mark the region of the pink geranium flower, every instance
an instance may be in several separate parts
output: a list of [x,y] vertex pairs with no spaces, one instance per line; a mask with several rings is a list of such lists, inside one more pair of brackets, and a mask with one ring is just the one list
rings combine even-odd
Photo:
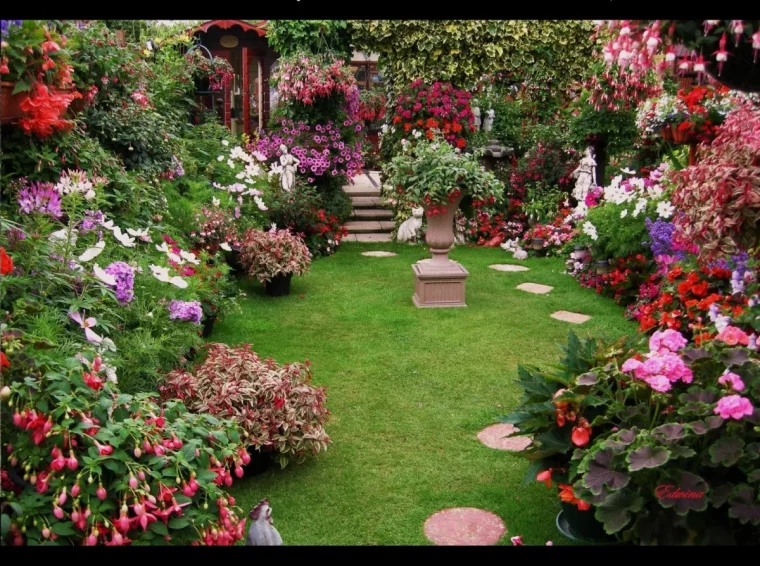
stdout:
[[651,352],[664,352],[662,351],[676,352],[682,348],[687,344],[687,340],[682,336],[680,332],[670,329],[666,329],[668,330],[655,332],[650,339],[649,346]]
[[732,418],[738,420],[742,419],[745,416],[749,416],[753,414],[754,409],[749,400],[738,395],[730,395],[720,399],[717,404],[714,410],[714,414],[719,414],[721,418],[726,419]]
[[78,311],[74,312],[69,312],[68,315],[71,319],[78,323],[84,330],[87,340],[94,343],[101,343],[104,339],[92,331],[91,328],[97,325],[97,320],[93,317],[89,317],[84,320]]
[[745,386],[740,376],[726,370],[726,372],[718,379],[718,383],[722,385],[728,385],[732,389],[736,391],[742,391]]
[[662,375],[654,375],[646,378],[645,380],[650,386],[654,390],[660,392],[666,392],[670,390],[672,386],[670,380],[666,376]]
[[622,365],[621,370],[624,372],[631,372],[636,370],[642,366],[642,362],[635,358],[630,358]]
[[721,331],[716,338],[716,339],[724,342],[729,345],[734,346],[738,344],[746,346],[749,344],[749,336],[739,328],[731,326],[728,326]]

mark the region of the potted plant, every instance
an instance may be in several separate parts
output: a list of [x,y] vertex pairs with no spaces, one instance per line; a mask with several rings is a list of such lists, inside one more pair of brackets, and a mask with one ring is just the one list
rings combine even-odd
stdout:
[[611,428],[597,419],[599,411],[593,403],[587,402],[579,392],[585,391],[593,378],[592,369],[631,351],[636,339],[624,338],[612,344],[602,343],[593,338],[582,339],[570,331],[567,347],[562,348],[565,355],[556,369],[546,371],[533,367],[518,366],[518,384],[524,391],[520,406],[514,412],[499,418],[500,422],[512,424],[524,435],[529,436],[532,441],[528,447],[514,454],[531,461],[522,485],[535,481],[543,481],[548,488],[557,489],[562,509],[557,519],[558,528],[573,538],[596,541],[608,538],[599,534],[600,522],[594,518],[593,497],[577,497],[569,480],[576,466],[574,453],[577,449],[587,445],[598,436],[604,436]]
[[395,187],[399,196],[411,206],[424,208],[427,221],[426,241],[430,247],[434,264],[448,263],[448,253],[454,242],[453,220],[460,203],[466,194],[479,201],[501,202],[505,187],[492,173],[485,170],[480,164],[477,156],[473,154],[464,154],[450,145],[440,136],[434,136],[432,141],[420,139],[417,144],[394,158],[388,168],[389,184]]
[[235,420],[243,431],[242,436],[250,454],[259,453],[257,460],[247,454],[234,472],[241,478],[245,473],[244,468],[250,465],[262,472],[269,459],[278,461],[283,468],[291,462],[303,463],[308,455],[326,450],[330,440],[324,428],[330,413],[325,406],[326,397],[324,389],[315,387],[310,383],[312,375],[309,364],[294,363],[281,366],[271,359],[261,359],[248,345],[236,347],[216,343],[208,345],[208,352],[204,360],[191,371],[180,369],[170,372],[160,390],[164,399],[180,399],[192,413],[208,414],[218,418]]
[[72,123],[62,118],[74,99],[82,96],[74,89],[66,46],[66,37],[57,32],[57,22],[46,22],[35,20],[2,20],[2,55],[0,59],[0,91],[2,95],[0,102],[0,116],[2,123],[18,122],[25,132],[44,138],[59,130],[65,130],[71,127]]
[[266,294],[276,297],[289,295],[292,275],[302,275],[309,270],[311,262],[311,255],[307,247],[302,240],[288,229],[281,230],[273,229],[267,232],[249,228],[244,234],[241,245],[241,258],[249,276],[257,278],[260,282],[265,284]]

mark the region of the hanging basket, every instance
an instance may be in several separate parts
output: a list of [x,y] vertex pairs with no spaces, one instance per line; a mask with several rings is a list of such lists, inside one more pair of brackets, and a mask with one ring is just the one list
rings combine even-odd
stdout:
[[668,142],[672,142],[673,140],[673,135],[672,130],[670,125],[665,125],[661,130],[661,135],[664,141]]
[[672,132],[673,142],[677,144],[692,144],[697,142],[696,132],[692,130],[679,130],[677,126],[673,125],[671,128]]

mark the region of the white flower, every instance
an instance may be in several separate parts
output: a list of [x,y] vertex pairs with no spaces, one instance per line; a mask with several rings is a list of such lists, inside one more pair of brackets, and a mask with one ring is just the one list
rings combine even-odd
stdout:
[[151,311],[152,312],[148,312],[146,316],[149,317],[153,318],[151,317],[153,317],[153,312]]
[[673,214],[676,208],[668,201],[661,201],[657,206],[656,210],[658,215],[662,218],[669,219]]
[[93,269],[94,275],[104,283],[107,285],[114,286],[116,285],[115,277],[107,273],[101,268],[96,264],[94,264]]
[[223,140],[221,141],[222,145],[227,146],[229,145],[229,141],[227,140]]
[[423,135],[421,131],[415,129],[412,131],[412,135],[416,138],[419,138]]
[[108,381],[113,383],[117,383],[117,377],[115,369],[111,366],[105,363],[101,363],[101,369],[106,372],[107,380]]
[[218,159],[216,160],[220,162],[224,160],[224,157],[221,155],[220,154],[217,158]]
[[594,225],[590,222],[586,221],[582,227],[583,232],[590,237],[594,241],[598,239],[598,234],[596,229]]
[[65,244],[68,239],[70,245],[73,246],[75,245],[78,238],[77,232],[73,231],[69,232],[69,228],[64,228],[55,232],[54,232],[49,235],[49,240],[53,243],[57,245]]
[[99,255],[103,250],[105,246],[105,241],[101,240],[96,244],[92,247],[87,249],[83,254],[78,257],[79,261],[84,262],[90,261]]
[[127,233],[131,236],[136,237],[134,238],[139,238],[144,241],[151,241],[149,233],[149,227],[142,230],[134,230],[127,227]]
[[171,278],[169,276],[169,267],[162,267],[151,264],[150,268],[154,277],[160,281],[165,282],[169,282]]
[[166,242],[164,240],[160,246],[158,245],[155,246],[158,251],[161,252],[165,253],[169,253],[170,251]]
[[170,261],[171,261],[180,265],[184,264],[185,262],[180,256],[170,251],[167,255]]
[[235,168],[235,165],[232,159],[228,159],[227,161],[227,165],[231,168]]
[[632,215],[635,219],[638,215],[646,208],[648,200],[642,197],[637,202],[633,212]]
[[622,172],[628,175],[635,175],[635,171],[632,170],[628,168],[622,168],[621,171]]
[[114,221],[112,220],[107,220],[107,222],[104,218],[104,220],[100,225],[104,228],[110,231],[113,231],[114,227]]
[[104,337],[102,341],[98,344],[98,348],[99,353],[107,351],[111,351],[113,352],[118,351],[113,341],[109,338]]
[[128,234],[124,234],[118,226],[115,226],[113,230],[113,234],[116,239],[120,242],[122,246],[127,247],[135,247],[135,239],[130,237]]
[[224,242],[225,243],[220,244],[220,248],[228,252],[232,251],[232,249],[228,243]]
[[258,161],[263,162],[267,159],[265,155],[260,152],[254,150],[253,155]]
[[[261,175],[262,171],[261,167],[257,164],[253,163],[248,163],[245,168],[245,175],[248,177],[257,177]],[[248,182],[253,182],[249,180]]]
[[192,252],[188,252],[183,250],[184,251],[180,251],[180,254],[182,258],[195,265],[199,265],[201,263],[200,262]]
[[169,282],[177,287],[182,289],[187,288],[188,284],[185,280],[178,276],[173,276],[169,281]]
[[268,210],[267,206],[264,203],[260,196],[254,196],[254,201],[257,205],[260,210],[264,211]]
[[212,197],[212,203],[214,207],[218,207],[219,206],[221,201],[217,198],[216,197]]
[[628,213],[628,209],[625,209],[621,212],[620,217],[621,219],[626,217]]

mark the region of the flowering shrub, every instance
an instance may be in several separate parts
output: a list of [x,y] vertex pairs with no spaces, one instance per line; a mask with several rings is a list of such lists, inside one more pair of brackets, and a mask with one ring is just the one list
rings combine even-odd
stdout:
[[308,454],[326,450],[330,441],[324,429],[329,413],[325,406],[325,390],[310,385],[311,373],[308,363],[279,366],[271,359],[262,360],[251,350],[249,345],[233,348],[223,344],[210,344],[207,356],[192,372],[178,370],[169,374],[160,389],[164,399],[178,398],[193,412],[234,420],[243,431],[244,445],[260,451],[274,451],[283,468],[291,461],[303,462]]
[[3,510],[3,537],[14,544],[74,544],[93,545],[160,544],[230,545],[244,537],[245,517],[232,499],[221,488],[232,483],[231,467],[239,467],[247,455],[239,440],[239,433],[231,422],[188,413],[181,403],[170,401],[159,406],[149,395],[123,395],[106,378],[102,359],[89,353],[57,362],[36,351],[32,341],[6,334],[3,347],[8,357],[8,367],[3,369],[3,382],[10,385],[8,404],[14,408],[3,412],[3,498],[11,505]]
[[524,247],[531,248],[533,239],[543,239],[543,249],[550,253],[558,253],[564,246],[568,242],[573,239],[577,232],[569,224],[562,222],[558,222],[554,224],[538,224],[526,231],[523,236]]
[[390,117],[390,126],[384,126],[381,141],[381,152],[386,159],[401,151],[403,145],[424,138],[433,140],[437,131],[441,132],[446,142],[459,149],[464,149],[467,145],[467,139],[471,133],[475,131],[474,118],[470,104],[471,95],[467,91],[455,89],[450,83],[436,82],[428,86],[419,78],[406,87],[395,101],[393,113]]
[[234,213],[228,209],[220,207],[203,207],[196,215],[197,229],[190,233],[190,237],[195,241],[197,246],[212,255],[220,249],[238,249],[240,245],[240,234]]
[[287,229],[281,230],[274,228],[268,232],[252,229],[247,230],[243,236],[241,243],[241,259],[250,277],[256,277],[262,284],[277,276],[284,275],[301,275],[307,272],[311,263],[311,254],[302,240]]
[[396,156],[388,166],[388,186],[394,188],[386,190],[392,194],[400,195],[410,204],[424,207],[428,216],[442,214],[465,193],[480,201],[500,202],[504,191],[503,186],[491,172],[485,171],[475,156],[462,153],[438,137],[434,142],[424,141],[417,144],[408,151]]
[[526,153],[509,175],[509,182],[507,192],[510,197],[521,200],[525,199],[529,188],[538,184],[549,189],[557,188],[563,192],[569,192],[574,184],[571,174],[575,167],[576,153],[573,149],[565,150],[556,143],[539,143]]
[[713,257],[721,253],[729,255],[736,253],[738,249],[748,249],[758,244],[758,221],[760,217],[760,158],[760,108],[746,101],[728,115],[711,146],[711,150],[696,165],[672,174],[673,190],[673,203],[684,211],[685,215],[675,220],[685,238],[700,246],[702,256]]
[[478,243],[478,245],[483,245],[495,239],[503,241],[519,238],[525,230],[525,226],[520,222],[506,221],[504,213],[495,213],[483,208],[474,207],[474,216],[466,222],[466,233],[471,241]]

